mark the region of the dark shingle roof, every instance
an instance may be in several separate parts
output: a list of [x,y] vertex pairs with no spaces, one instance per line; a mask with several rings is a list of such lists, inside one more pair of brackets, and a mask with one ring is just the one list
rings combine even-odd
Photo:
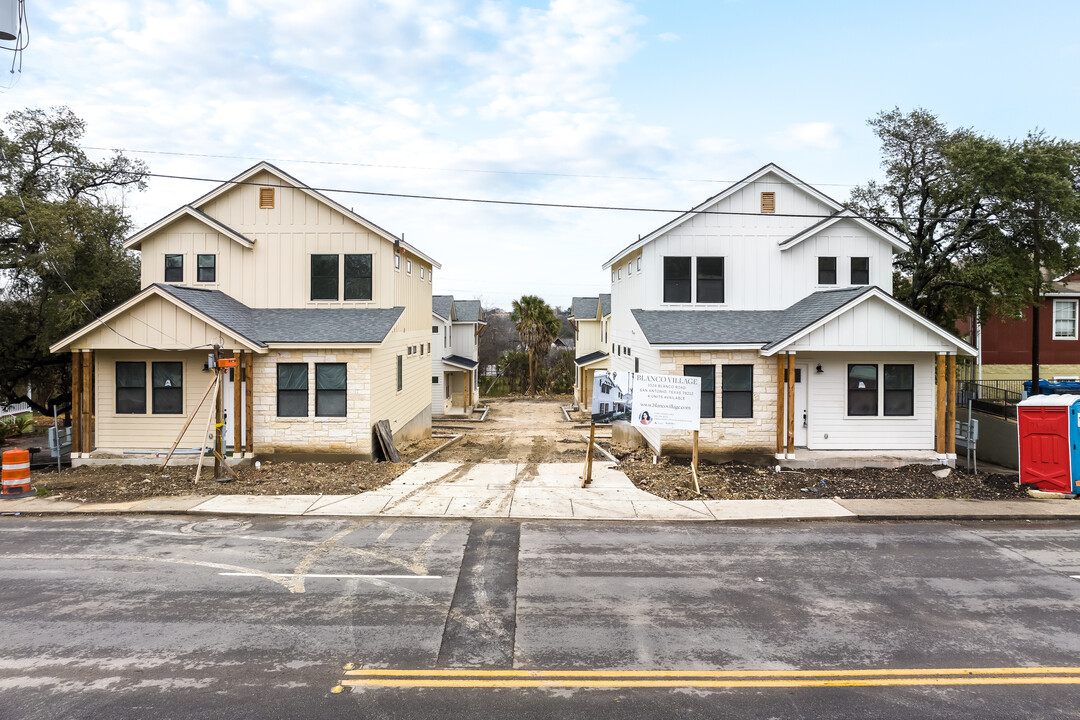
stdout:
[[442,360],[446,363],[467,369],[473,370],[477,368],[480,362],[457,355],[449,355],[443,357]]
[[590,297],[572,297],[572,316],[577,320],[595,320],[597,311],[599,300],[595,295]]
[[756,311],[723,310],[709,311],[679,310],[648,311],[637,309],[631,311],[650,344],[669,345],[753,344],[761,344],[767,347],[778,343],[833,312],[854,299],[871,290],[872,285],[817,292],[784,310]]
[[350,309],[342,308],[300,308],[272,309],[250,308],[220,291],[161,284],[158,287],[192,308],[260,346],[270,343],[379,343],[385,338],[404,311],[403,307]]
[[455,318],[455,322],[462,322],[473,323],[481,321],[481,306],[480,301],[474,300],[460,300],[454,302]]
[[575,364],[579,366],[583,366],[604,358],[608,357],[608,353],[601,351],[596,351],[575,359]]
[[601,318],[611,315],[611,294],[599,294],[599,301],[601,308]]
[[433,295],[432,302],[433,313],[447,320],[451,320],[452,307],[454,303],[454,296],[446,295]]

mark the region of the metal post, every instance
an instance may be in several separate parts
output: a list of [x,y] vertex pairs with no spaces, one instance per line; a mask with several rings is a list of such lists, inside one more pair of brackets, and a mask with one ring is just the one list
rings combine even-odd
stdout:
[[[967,431],[966,445],[967,447],[967,464],[969,471],[972,469],[971,461],[972,451],[971,443],[972,431],[972,401],[969,397],[968,404]],[[977,474],[977,465],[974,469],[975,474]]]
[[54,432],[56,444],[57,460],[57,467],[58,473],[61,472],[62,448],[62,442],[58,427],[57,411],[55,401],[53,405],[54,427]]

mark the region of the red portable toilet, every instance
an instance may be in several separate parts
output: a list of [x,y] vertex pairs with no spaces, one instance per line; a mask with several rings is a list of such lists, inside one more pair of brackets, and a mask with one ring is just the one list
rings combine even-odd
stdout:
[[1019,449],[1020,483],[1033,485],[1040,490],[1048,492],[1072,493],[1072,456],[1070,445],[1070,408],[1080,402],[1080,395],[1035,395],[1018,403],[1017,410]]

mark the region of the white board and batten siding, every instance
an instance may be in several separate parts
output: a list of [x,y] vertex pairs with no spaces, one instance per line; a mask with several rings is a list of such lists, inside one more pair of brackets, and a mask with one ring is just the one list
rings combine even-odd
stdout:
[[809,351],[845,351],[956,352],[956,346],[948,342],[937,333],[895,309],[876,297],[872,297],[825,323],[790,345],[785,349],[801,353]]

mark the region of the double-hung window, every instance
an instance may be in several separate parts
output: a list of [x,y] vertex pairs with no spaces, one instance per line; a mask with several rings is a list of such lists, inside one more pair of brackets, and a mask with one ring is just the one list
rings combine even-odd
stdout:
[[753,418],[753,365],[723,365],[722,370],[722,392],[721,405],[723,418]]
[[873,364],[849,364],[848,369],[848,416],[878,416],[878,366]]
[[115,367],[116,391],[116,414],[146,414],[146,362],[116,362]]
[[1054,300],[1053,307],[1053,339],[1077,340],[1077,314],[1078,300]]
[[317,417],[346,417],[347,385],[347,365],[343,363],[316,363],[315,370],[316,391],[315,396],[315,413]]
[[308,417],[308,365],[304,363],[278,363],[277,368],[277,417]]
[[331,300],[336,301],[338,297],[338,265],[339,257],[335,254],[311,254],[310,259],[311,278],[310,287],[310,297],[311,301],[324,300]]
[[344,266],[344,300],[372,300],[372,254],[346,254]]
[[212,254],[197,254],[197,281],[201,283],[211,283],[216,282],[216,255]]
[[663,260],[664,274],[663,302],[668,303],[691,303],[691,257],[665,257]]
[[884,416],[914,416],[914,364],[884,364]]
[[850,281],[852,285],[869,285],[869,257],[852,257],[850,260]]
[[684,370],[684,376],[692,376],[701,378],[700,418],[715,418],[715,365],[685,365]]
[[164,282],[183,282],[183,254],[166,254],[164,258]]
[[157,414],[183,414],[183,362],[152,362],[152,413]]
[[837,261],[836,257],[818,257],[818,285],[833,285],[837,284]]
[[724,303],[724,257],[696,257],[697,269],[697,303]]

